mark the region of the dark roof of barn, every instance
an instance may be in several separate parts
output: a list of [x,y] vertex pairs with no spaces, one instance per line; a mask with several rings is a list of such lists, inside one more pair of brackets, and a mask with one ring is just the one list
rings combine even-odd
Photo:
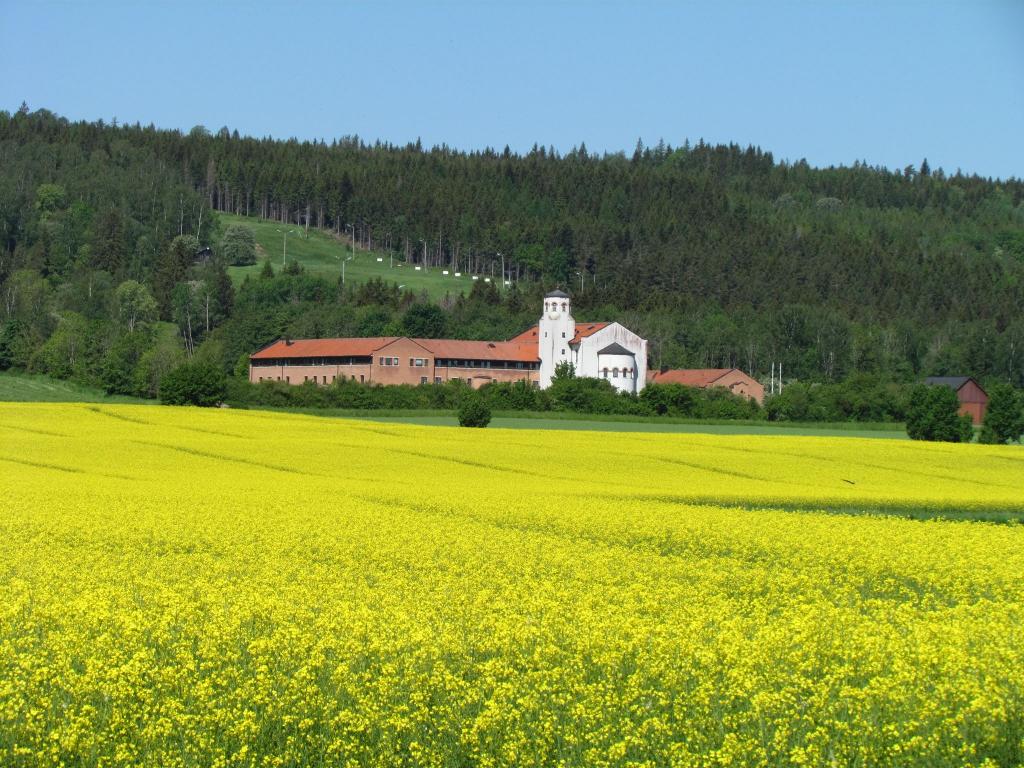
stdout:
[[925,378],[925,383],[929,385],[937,385],[949,387],[957,391],[970,381],[973,381],[973,377],[967,376],[934,376]]

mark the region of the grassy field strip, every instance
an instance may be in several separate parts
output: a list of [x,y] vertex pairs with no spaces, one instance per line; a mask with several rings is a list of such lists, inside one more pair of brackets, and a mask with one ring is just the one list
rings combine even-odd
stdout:
[[119,403],[140,403],[151,402],[142,399],[117,395],[108,395],[101,390],[72,382],[55,379],[42,375],[5,372],[0,374],[0,402],[96,402]]
[[[906,440],[907,436],[903,429],[863,429],[829,426],[792,425],[763,422],[758,424],[744,422],[736,424],[675,421],[633,421],[614,419],[595,419],[498,415],[491,422],[492,427],[511,429],[548,429],[619,432],[690,433],[732,435],[799,435],[828,437],[855,437]],[[458,422],[456,415],[414,416],[394,415],[380,416],[365,412],[358,417],[382,422],[414,424],[428,426],[457,426]]]

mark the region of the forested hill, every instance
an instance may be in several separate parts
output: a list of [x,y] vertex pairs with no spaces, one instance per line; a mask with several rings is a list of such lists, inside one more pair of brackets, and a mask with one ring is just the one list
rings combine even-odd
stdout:
[[[89,290],[98,273],[114,285],[132,277],[156,293],[165,320],[172,320],[174,284],[192,280],[188,265],[167,266],[175,236],[191,235],[216,249],[220,234],[210,210],[277,219],[291,224],[353,233],[360,246],[398,251],[408,260],[472,271],[503,268],[527,295],[557,284],[574,289],[580,314],[627,320],[653,341],[652,361],[672,365],[741,365],[759,373],[778,360],[799,377],[834,379],[859,370],[907,377],[923,372],[962,372],[1024,381],[1024,181],[998,181],[929,169],[926,161],[898,172],[866,166],[815,169],[804,163],[780,163],[760,148],[695,144],[638,148],[631,154],[592,156],[583,146],[563,155],[541,147],[523,155],[502,151],[461,152],[445,147],[370,145],[354,138],[327,143],[246,138],[224,128],[214,134],[198,127],[187,134],[148,127],[66,121],[46,111],[16,113],[0,113],[0,282],[31,270],[45,281],[61,309],[82,308],[65,297]],[[516,303],[503,325],[518,323]],[[0,308],[13,320],[16,301]],[[228,322],[230,310],[224,309],[213,324]]]

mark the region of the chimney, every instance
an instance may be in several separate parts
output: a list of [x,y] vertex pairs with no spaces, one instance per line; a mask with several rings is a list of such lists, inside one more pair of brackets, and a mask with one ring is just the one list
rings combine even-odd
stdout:
[[669,369],[667,365],[662,365],[660,368],[660,373],[662,374],[666,373]]
[[293,341],[289,339],[285,339],[285,345],[287,346],[291,346],[293,343]]

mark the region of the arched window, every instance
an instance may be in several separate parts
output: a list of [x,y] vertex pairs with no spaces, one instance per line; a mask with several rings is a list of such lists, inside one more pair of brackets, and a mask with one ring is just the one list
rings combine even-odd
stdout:
[[619,376],[619,369],[620,368],[617,367],[613,368],[613,378],[618,378]]
[[567,305],[566,302],[562,302],[561,307],[561,309],[564,313],[567,309]]
[[603,378],[607,379],[609,376],[609,370],[606,366],[603,370]]

